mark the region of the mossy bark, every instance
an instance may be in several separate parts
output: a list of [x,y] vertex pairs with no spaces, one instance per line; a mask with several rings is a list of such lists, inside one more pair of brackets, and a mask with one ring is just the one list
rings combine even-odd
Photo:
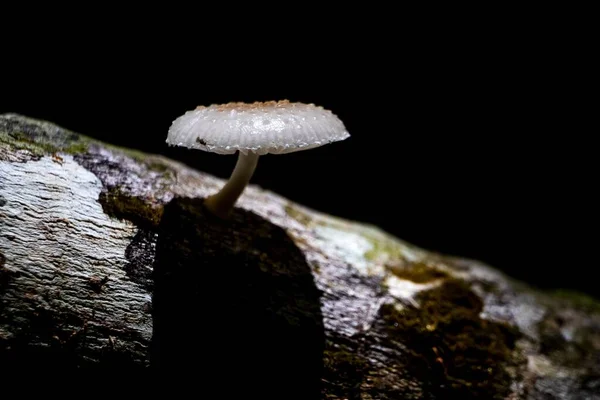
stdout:
[[600,305],[593,299],[535,291],[476,261],[448,257],[424,251],[372,227],[321,214],[251,185],[247,188],[228,221],[214,217],[203,207],[203,199],[217,191],[225,182],[164,158],[112,147],[48,123],[13,115],[0,115],[0,370],[5,371],[110,371],[111,379],[128,376],[130,386],[151,391],[167,388],[184,393],[218,393],[218,398],[329,399],[600,399]]

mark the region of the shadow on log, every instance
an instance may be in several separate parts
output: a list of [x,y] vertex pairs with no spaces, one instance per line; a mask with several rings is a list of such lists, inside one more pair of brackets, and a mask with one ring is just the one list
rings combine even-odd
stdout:
[[229,221],[219,220],[204,210],[201,199],[175,199],[166,206],[159,228],[154,275],[152,368],[163,384],[196,393],[200,388],[214,389],[220,397],[299,399],[320,399],[320,381],[323,365],[324,331],[320,306],[320,297],[303,254],[282,229],[254,214],[237,208]]

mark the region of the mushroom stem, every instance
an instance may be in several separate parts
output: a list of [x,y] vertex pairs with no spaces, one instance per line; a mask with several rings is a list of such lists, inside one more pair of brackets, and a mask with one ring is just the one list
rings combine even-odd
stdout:
[[258,161],[259,155],[250,151],[246,154],[239,152],[238,160],[229,180],[221,190],[217,193],[208,197],[205,201],[205,205],[212,213],[221,218],[227,218],[242,193],[250,180],[256,167]]

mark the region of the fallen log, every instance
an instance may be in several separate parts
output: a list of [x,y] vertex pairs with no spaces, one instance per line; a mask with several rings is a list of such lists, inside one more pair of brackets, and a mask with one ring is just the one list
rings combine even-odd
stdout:
[[202,199],[219,189],[223,181],[163,157],[118,148],[44,122],[9,113],[0,117],[0,370],[38,372],[75,370],[139,374],[153,379],[135,384],[150,388],[176,384],[180,390],[217,391],[216,399],[237,396],[286,399],[600,399],[600,304],[577,293],[545,293],[517,282],[483,263],[429,252],[389,235],[375,227],[327,216],[251,184],[228,222],[213,217],[203,208]]

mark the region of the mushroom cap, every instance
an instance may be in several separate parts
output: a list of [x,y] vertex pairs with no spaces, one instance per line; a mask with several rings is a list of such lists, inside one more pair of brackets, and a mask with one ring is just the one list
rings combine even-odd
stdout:
[[171,145],[182,146],[222,154],[232,154],[238,151],[242,153],[254,152],[259,155],[269,154],[281,154],[314,148],[336,141],[343,140],[350,136],[341,120],[330,111],[314,104],[294,103],[285,100],[281,101],[246,103],[229,103],[221,105],[200,106],[186,113],[174,120],[169,130],[166,142]]

